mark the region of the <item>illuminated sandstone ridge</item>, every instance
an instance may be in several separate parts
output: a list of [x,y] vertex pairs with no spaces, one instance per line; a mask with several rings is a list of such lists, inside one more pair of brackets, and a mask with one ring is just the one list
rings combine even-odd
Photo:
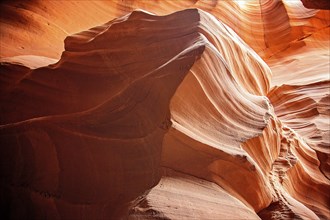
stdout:
[[[40,55],[6,58],[2,59],[1,94],[1,172],[7,215],[16,218],[20,218],[109,219],[283,219],[329,219],[329,82],[327,57],[328,53],[326,32],[302,39],[297,42],[288,39],[287,43],[294,46],[286,51],[279,50],[276,41],[267,41],[268,50],[257,50],[267,37],[253,43],[244,43],[232,29],[208,13],[198,9],[189,9],[165,16],[156,16],[144,11],[136,11],[102,25],[66,38],[64,51],[58,63],[47,66],[55,60]],[[303,63],[311,69],[306,74],[306,68],[294,64]],[[263,61],[253,49],[259,52],[269,65]],[[291,69],[295,77],[286,76]],[[301,57],[310,58],[305,63]]]

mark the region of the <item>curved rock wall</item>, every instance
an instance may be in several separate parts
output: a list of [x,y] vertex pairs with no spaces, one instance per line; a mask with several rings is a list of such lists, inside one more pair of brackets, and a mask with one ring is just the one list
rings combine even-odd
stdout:
[[[329,194],[330,187],[329,174],[329,107],[329,11],[305,8],[306,1],[293,0],[209,1],[188,1],[6,1],[1,3],[1,61],[0,90],[1,192],[2,216],[9,219],[275,219],[330,219]],[[325,8],[314,4],[311,8]]]

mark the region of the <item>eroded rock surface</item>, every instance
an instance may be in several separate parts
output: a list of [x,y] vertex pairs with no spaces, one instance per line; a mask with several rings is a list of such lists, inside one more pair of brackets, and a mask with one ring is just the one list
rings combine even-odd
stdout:
[[[161,1],[158,5],[149,1],[130,1],[66,2],[48,1],[27,3],[23,1],[2,3],[2,25],[0,90],[1,192],[2,216],[11,219],[229,219],[329,219],[330,120],[329,45],[329,11],[306,9],[300,1],[252,1]],[[99,14],[82,16],[78,13],[57,15],[63,6],[68,11],[75,9]],[[77,25],[67,24],[71,18]],[[37,38],[37,30],[45,34]],[[19,29],[22,35],[13,36]],[[99,26],[95,25],[119,17]],[[60,55],[64,39],[64,52]],[[97,26],[85,31],[89,26]]]

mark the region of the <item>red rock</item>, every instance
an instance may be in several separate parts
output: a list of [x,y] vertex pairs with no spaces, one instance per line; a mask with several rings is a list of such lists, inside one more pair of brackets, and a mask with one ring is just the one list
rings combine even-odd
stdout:
[[[330,119],[329,90],[329,11],[304,8],[306,1],[192,1],[179,1],[78,1],[6,1],[1,3],[0,140],[1,144],[0,161],[2,217],[10,219],[260,219],[330,219],[329,142]],[[313,8],[325,8],[314,4]]]

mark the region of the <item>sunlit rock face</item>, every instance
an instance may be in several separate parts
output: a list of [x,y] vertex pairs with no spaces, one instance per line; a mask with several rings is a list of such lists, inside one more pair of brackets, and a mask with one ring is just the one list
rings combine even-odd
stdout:
[[224,1],[143,1],[6,1],[1,3],[0,130],[1,215],[6,219],[274,219],[330,219],[330,113],[329,14],[327,1],[274,0]]

